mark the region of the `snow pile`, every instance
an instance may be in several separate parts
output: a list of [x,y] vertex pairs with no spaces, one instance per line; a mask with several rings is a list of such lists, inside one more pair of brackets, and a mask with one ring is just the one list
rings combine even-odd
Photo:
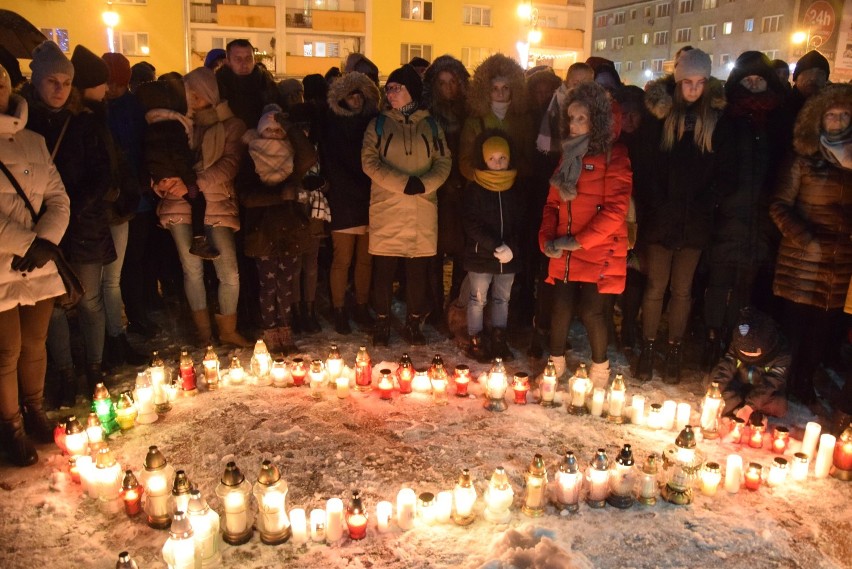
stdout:
[[538,528],[532,525],[525,525],[517,529],[509,529],[501,536],[495,539],[492,549],[487,555],[492,559],[480,564],[477,560],[469,566],[481,569],[509,569],[518,568],[541,569],[593,569],[594,565],[583,555],[565,549],[556,542],[557,537],[554,532]]

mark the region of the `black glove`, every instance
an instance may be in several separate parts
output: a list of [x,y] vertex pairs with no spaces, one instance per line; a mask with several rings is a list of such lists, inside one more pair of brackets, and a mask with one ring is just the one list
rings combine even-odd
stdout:
[[415,195],[425,193],[425,187],[423,183],[419,178],[414,176],[410,176],[408,180],[404,189],[404,193],[408,195]]
[[33,242],[23,257],[13,256],[12,267],[13,270],[24,272],[29,272],[42,267],[54,258],[55,248],[56,246],[44,239],[37,237]]

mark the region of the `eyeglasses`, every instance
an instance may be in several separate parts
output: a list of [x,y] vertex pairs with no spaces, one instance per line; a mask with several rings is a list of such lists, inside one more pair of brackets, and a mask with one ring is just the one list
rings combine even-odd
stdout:
[[405,86],[401,84],[390,84],[385,86],[385,89],[386,93],[391,94],[395,94],[401,92],[401,90],[405,88]]

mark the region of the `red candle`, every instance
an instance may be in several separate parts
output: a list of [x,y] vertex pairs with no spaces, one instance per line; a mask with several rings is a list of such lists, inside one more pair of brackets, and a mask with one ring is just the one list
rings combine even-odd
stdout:
[[514,400],[516,404],[525,405],[526,403],[526,397],[530,387],[527,373],[519,372],[514,375],[513,384]]
[[305,379],[307,372],[302,358],[294,358],[292,361],[291,372],[291,376],[293,380],[293,385],[298,387],[304,385]]
[[468,366],[463,364],[460,364],[455,367],[454,380],[456,389],[455,394],[459,397],[468,397],[468,389],[470,381],[470,370]]
[[845,471],[852,471],[852,438],[844,440],[844,436],[842,435],[837,440],[835,446],[833,458],[834,468]]
[[347,523],[350,539],[357,540],[363,539],[366,535],[367,525],[367,517],[362,514],[355,514],[348,516]]
[[749,446],[752,448],[762,448],[763,442],[763,435],[764,427],[761,425],[751,425],[751,433],[749,439]]
[[132,489],[126,491],[123,497],[125,511],[128,516],[136,516],[141,510],[141,493],[139,489]]
[[182,389],[185,391],[190,391],[195,390],[197,386],[196,381],[196,375],[194,366],[188,365],[182,365],[180,368],[180,373],[182,385]]
[[413,378],[413,370],[410,368],[403,368],[398,376],[399,392],[402,394],[408,394],[412,392],[411,386]]
[[391,380],[390,371],[386,369],[381,370],[382,374],[377,386],[381,400],[390,400],[392,396],[393,386],[393,381]]
[[789,429],[784,426],[777,426],[774,431],[772,446],[773,451],[777,454],[784,454],[788,447],[789,441]]
[[54,441],[58,448],[61,450],[62,454],[69,454],[66,445],[65,447],[66,429],[65,421],[64,419],[58,422],[54,430]]
[[761,483],[761,478],[762,466],[757,463],[750,463],[747,471],[745,474],[745,485],[748,490],[753,491],[757,491]]

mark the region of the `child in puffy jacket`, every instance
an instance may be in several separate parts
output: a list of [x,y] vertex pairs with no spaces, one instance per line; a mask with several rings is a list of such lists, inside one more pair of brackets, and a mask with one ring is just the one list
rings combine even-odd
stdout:
[[182,197],[191,205],[191,222],[193,239],[189,251],[193,255],[210,260],[218,258],[220,253],[207,239],[204,223],[206,208],[206,200],[197,183],[197,174],[195,170],[196,154],[190,147],[193,125],[191,120],[183,114],[186,109],[185,97],[182,92],[182,82],[161,80],[144,83],[138,87],[136,95],[146,112],[145,117],[148,126],[146,130],[144,149],[145,163],[154,185],[165,178],[179,178],[187,188],[187,193]]

